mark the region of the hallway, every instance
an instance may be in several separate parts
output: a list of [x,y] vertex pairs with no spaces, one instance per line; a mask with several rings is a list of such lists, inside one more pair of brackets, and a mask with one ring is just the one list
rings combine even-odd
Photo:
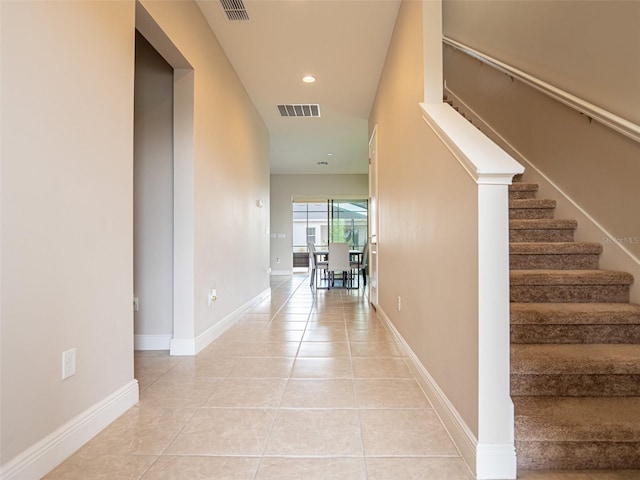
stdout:
[[136,377],[140,383],[140,403],[45,478],[54,479],[205,479],[398,479],[423,478],[449,480],[471,480],[471,475],[405,363],[396,344],[375,315],[362,291],[310,290],[306,274],[292,277],[272,277],[272,297],[252,310],[197,357],[170,357],[164,352],[140,352],[136,354]]
[[[375,316],[362,290],[310,290],[306,274],[292,277],[271,277],[272,297],[245,314],[239,322],[196,357],[169,357],[166,352],[140,352],[136,354],[136,377],[140,383],[140,402],[46,477],[50,479],[141,479],[145,480],[176,479],[304,479],[469,480],[473,478],[407,366],[393,338]],[[625,479],[633,476],[592,476],[586,472],[560,475],[532,473],[521,476],[527,479]]]

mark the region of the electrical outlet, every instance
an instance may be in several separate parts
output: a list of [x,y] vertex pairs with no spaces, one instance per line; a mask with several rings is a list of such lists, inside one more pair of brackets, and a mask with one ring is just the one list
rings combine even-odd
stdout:
[[138,296],[134,296],[133,301],[133,308],[134,312],[138,312],[139,310],[139,298]]
[[217,291],[216,289],[212,289],[209,293],[208,298],[208,305],[211,306],[213,305],[213,301],[214,303],[217,299]]
[[62,353],[62,378],[63,380],[71,376],[75,375],[76,371],[76,350],[77,349],[73,348]]
[[280,257],[276,258],[276,263],[279,264],[280,262],[280,258],[278,258]]
[[397,296],[397,309],[399,313],[401,310],[402,303],[401,298],[400,296]]

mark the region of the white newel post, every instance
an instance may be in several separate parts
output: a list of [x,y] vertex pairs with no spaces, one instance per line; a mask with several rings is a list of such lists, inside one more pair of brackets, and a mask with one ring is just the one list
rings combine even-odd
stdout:
[[[517,474],[514,438],[514,416],[513,405],[510,395],[510,323],[509,300],[509,235],[508,188],[514,175],[523,173],[524,168],[516,161],[448,105],[444,103],[421,104],[427,123],[477,184],[478,198],[478,417],[478,429],[475,452],[475,478],[484,480],[515,479]],[[465,458],[472,465],[474,458]]]
[[516,460],[514,442],[514,420],[513,405],[510,395],[510,329],[509,306],[509,261],[508,186],[511,182],[512,175],[507,177],[481,174],[477,177],[478,191],[478,321],[478,441],[476,455],[476,478],[481,479],[516,479]]

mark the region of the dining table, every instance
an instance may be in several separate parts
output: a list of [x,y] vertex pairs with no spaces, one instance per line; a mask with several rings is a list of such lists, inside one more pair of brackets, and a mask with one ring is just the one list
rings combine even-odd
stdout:
[[[315,259],[315,263],[319,264],[322,262],[328,262],[329,254],[329,250],[314,250]],[[362,250],[357,250],[353,249],[349,251],[350,262],[361,264],[362,256],[363,253]],[[345,287],[346,288],[355,289],[359,289],[359,279],[356,285],[357,286]],[[317,287],[318,288],[323,288],[323,287]],[[357,277],[359,278],[359,273]],[[329,287],[324,287],[325,289]]]

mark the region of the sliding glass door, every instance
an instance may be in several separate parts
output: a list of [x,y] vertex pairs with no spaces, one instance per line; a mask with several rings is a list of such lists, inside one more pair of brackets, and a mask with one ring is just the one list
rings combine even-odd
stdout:
[[302,202],[294,201],[292,205],[292,226],[293,268],[308,268],[308,243],[313,243],[317,250],[326,250],[329,243],[348,243],[352,250],[361,250],[367,240],[368,230],[368,200],[340,200],[330,199],[325,202]]
[[362,250],[367,239],[368,233],[368,204],[367,200],[328,200],[330,242],[335,243],[348,243],[351,250]]

